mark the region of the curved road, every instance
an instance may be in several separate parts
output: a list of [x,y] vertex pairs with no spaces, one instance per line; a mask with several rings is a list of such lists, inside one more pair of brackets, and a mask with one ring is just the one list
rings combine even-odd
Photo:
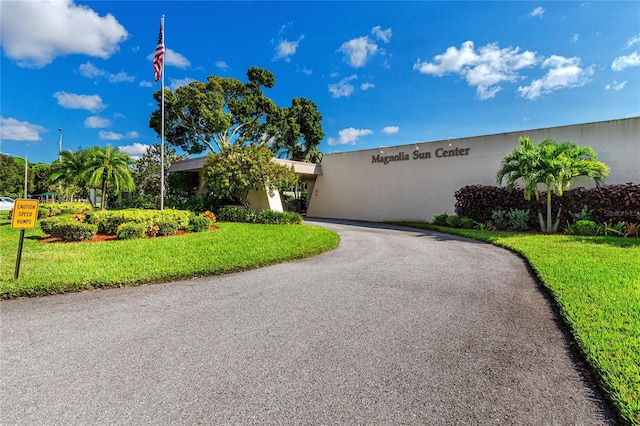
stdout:
[[493,246],[436,233],[371,223],[306,220],[337,231],[342,238],[338,249],[316,257],[236,274],[164,284],[1,302],[0,309],[2,348],[0,414],[3,425],[78,424],[434,424],[598,425],[615,423],[608,408],[579,365],[549,303],[520,258]]

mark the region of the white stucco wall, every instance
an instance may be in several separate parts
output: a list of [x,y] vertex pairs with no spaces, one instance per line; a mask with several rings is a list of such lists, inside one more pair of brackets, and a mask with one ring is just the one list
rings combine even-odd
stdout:
[[[466,185],[476,184],[495,185],[495,175],[504,156],[516,147],[520,136],[530,136],[536,143],[548,138],[559,142],[569,141],[579,145],[587,145],[595,148],[599,159],[612,168],[607,184],[632,182],[640,184],[640,118],[632,118],[543,129],[527,130],[500,134],[396,146],[367,150],[325,155],[321,165],[323,174],[318,176],[312,193],[307,215],[311,217],[354,219],[371,221],[404,220],[431,221],[435,215],[443,213],[455,214],[455,191]],[[467,155],[438,157],[436,153],[457,148]],[[397,156],[398,161],[391,161],[386,164],[371,161],[376,156]],[[577,181],[575,186],[592,186],[588,180],[582,179]],[[430,158],[414,158],[414,152],[430,154]]]

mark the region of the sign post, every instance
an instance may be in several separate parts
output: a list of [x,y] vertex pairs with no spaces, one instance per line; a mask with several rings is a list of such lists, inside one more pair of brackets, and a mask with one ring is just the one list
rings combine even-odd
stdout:
[[37,200],[17,199],[19,200],[15,200],[12,218],[11,227],[14,229],[19,229],[21,230],[18,248],[18,252],[16,262],[16,266],[14,275],[14,279],[17,279],[19,275],[20,264],[25,230],[35,228],[38,215],[38,209],[39,205]]

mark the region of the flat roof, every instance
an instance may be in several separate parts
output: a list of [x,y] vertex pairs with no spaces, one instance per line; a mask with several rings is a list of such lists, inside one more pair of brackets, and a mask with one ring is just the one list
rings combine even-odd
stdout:
[[[322,170],[319,164],[297,161],[275,158],[271,160],[285,166],[289,167],[293,166],[293,172],[304,178],[311,178],[315,179],[315,176],[322,175]],[[168,172],[198,172],[203,169],[206,160],[206,156],[203,156],[176,162],[169,167]]]

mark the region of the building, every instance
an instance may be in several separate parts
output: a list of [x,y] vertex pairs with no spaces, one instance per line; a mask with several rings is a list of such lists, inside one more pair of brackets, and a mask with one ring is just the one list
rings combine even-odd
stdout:
[[[640,183],[640,117],[632,118],[463,138],[410,144],[325,155],[321,165],[274,159],[279,162],[294,165],[294,169],[308,185],[310,197],[307,215],[311,217],[374,221],[397,220],[430,221],[438,214],[455,212],[455,192],[463,186],[474,184],[496,185],[495,177],[502,158],[516,147],[520,136],[529,136],[537,143],[547,138],[560,142],[564,141],[594,147],[599,159],[612,168],[607,184]],[[265,191],[258,191],[250,198],[255,209],[269,208],[282,211],[282,202],[279,195],[270,199]],[[169,171],[198,171],[202,177],[203,158],[173,164]],[[573,186],[591,187],[594,183],[585,178],[578,178]]]

